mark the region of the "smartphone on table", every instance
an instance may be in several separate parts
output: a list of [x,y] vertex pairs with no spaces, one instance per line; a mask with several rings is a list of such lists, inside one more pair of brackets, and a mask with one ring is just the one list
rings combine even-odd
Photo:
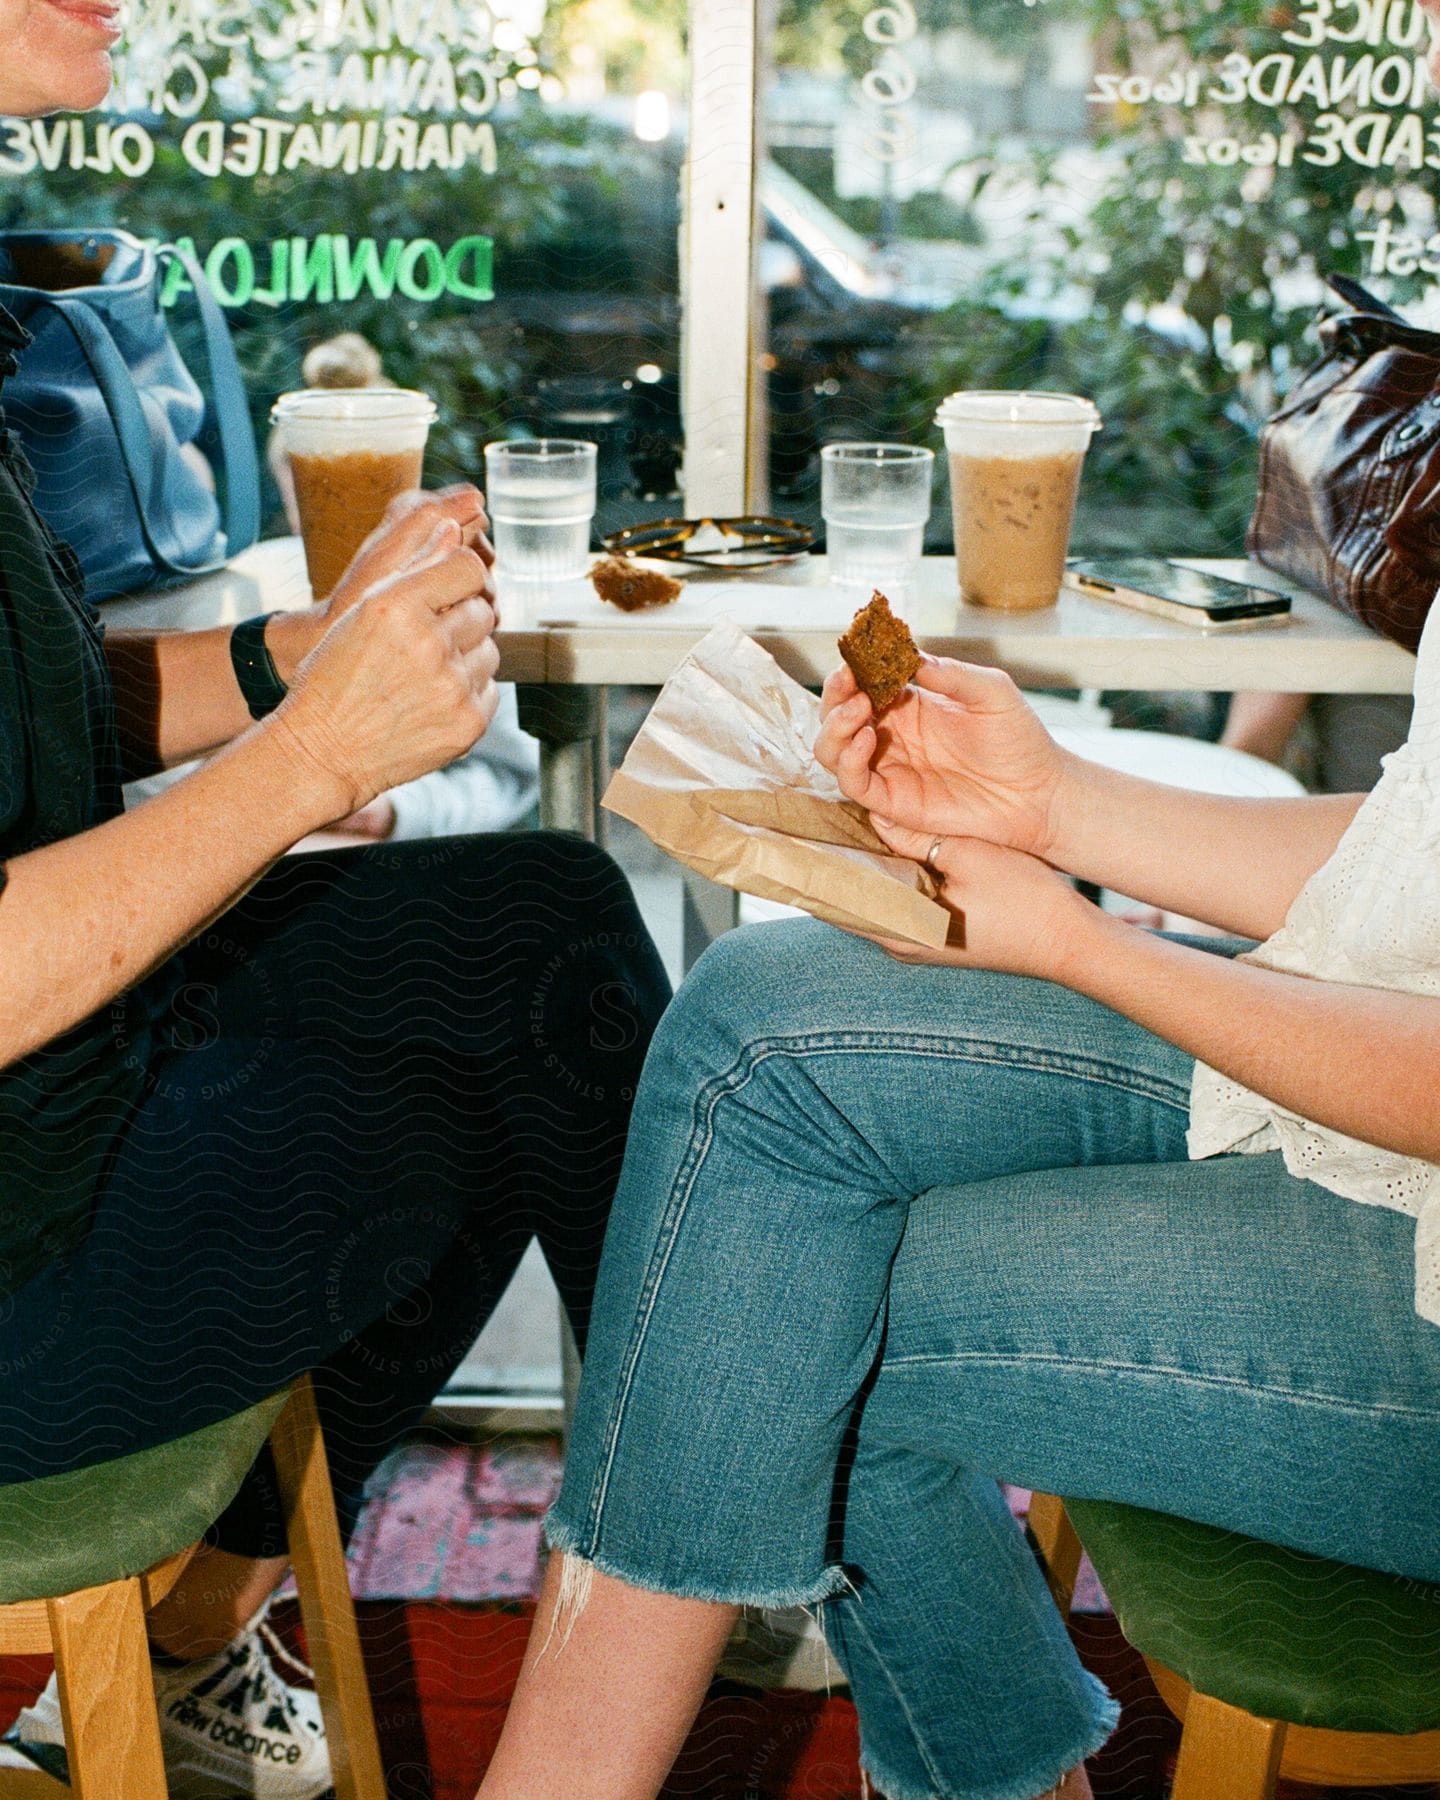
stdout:
[[1204,629],[1233,628],[1284,619],[1291,611],[1291,598],[1275,591],[1188,568],[1162,557],[1137,555],[1078,559],[1068,563],[1065,580],[1084,595],[1126,605]]

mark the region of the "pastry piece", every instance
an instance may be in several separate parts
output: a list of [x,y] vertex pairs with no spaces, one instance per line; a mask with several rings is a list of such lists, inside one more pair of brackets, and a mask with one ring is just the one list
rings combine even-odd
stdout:
[[669,604],[678,597],[685,583],[660,572],[642,568],[624,556],[611,556],[598,561],[590,571],[590,579],[600,598],[627,612]]
[[886,596],[876,589],[867,605],[856,613],[847,632],[839,639],[838,648],[861,689],[869,696],[877,714],[896,699],[921,666],[921,657],[907,625],[892,613]]

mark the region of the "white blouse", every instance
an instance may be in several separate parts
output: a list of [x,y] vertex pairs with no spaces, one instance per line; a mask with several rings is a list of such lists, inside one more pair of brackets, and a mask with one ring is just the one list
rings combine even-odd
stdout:
[[[1430,613],[1419,649],[1413,722],[1407,743],[1384,760],[1382,776],[1329,858],[1299,892],[1280,930],[1244,959],[1264,967],[1343,983],[1440,997],[1440,608]],[[1346,1198],[1403,1211],[1416,1219],[1416,1307],[1423,1318],[1440,1325],[1440,1165],[1383,1150],[1304,1119],[1199,1063],[1193,1078],[1189,1152],[1195,1160],[1230,1151],[1258,1153],[1280,1149],[1288,1170]]]

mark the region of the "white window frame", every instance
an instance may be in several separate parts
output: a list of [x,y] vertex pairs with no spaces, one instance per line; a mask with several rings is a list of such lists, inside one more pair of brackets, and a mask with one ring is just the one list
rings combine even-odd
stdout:
[[681,356],[685,513],[689,517],[737,515],[766,508],[764,394],[758,338],[763,318],[756,279],[760,213],[757,174],[759,151],[759,95],[763,56],[761,0],[692,0],[690,15],[690,127],[682,190],[680,266],[682,329]]

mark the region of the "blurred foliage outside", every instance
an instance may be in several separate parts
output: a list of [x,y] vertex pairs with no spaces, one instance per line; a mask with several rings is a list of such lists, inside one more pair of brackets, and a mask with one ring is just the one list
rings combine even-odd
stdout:
[[[1087,393],[1107,422],[1091,453],[1078,541],[1086,547],[1235,553],[1252,505],[1257,428],[1314,348],[1308,336],[1325,272],[1364,273],[1352,233],[1378,216],[1433,220],[1433,204],[1413,175],[1359,167],[1205,168],[1181,165],[1182,131],[1255,137],[1266,131],[1309,131],[1314,114],[1246,103],[1228,108],[1091,108],[1089,149],[1107,160],[1101,195],[1079,216],[1066,186],[1065,143],[1044,141],[1031,124],[976,147],[945,194],[919,194],[898,208],[899,256],[906,238],[943,238],[979,249],[984,272],[954,304],[908,323],[884,361],[892,414],[874,428],[928,442],[936,400],[959,387],[1038,387]],[[154,171],[133,185],[66,170],[0,183],[0,223],[122,224],[144,236],[266,240],[325,231],[448,242],[476,230],[494,238],[497,293],[505,293],[508,259],[522,255],[556,290],[656,278],[674,260],[673,165],[614,119],[519,92],[495,113],[500,169],[326,177],[306,170],[271,177],[203,179],[183,163],[166,126]],[[516,418],[537,378],[568,371],[535,367],[521,327],[481,304],[452,300],[421,304],[362,297],[347,308],[249,307],[231,316],[260,427],[273,395],[298,383],[303,351],[333,329],[360,329],[380,347],[392,379],[431,390],[442,412],[431,463],[438,478],[477,472],[481,444]],[[1195,64],[1210,78],[1227,52],[1268,53],[1295,15],[1289,0],[1233,0],[1201,8],[1176,0],[915,0],[923,34],[967,27],[1019,69],[1019,87],[1046,67],[1046,29],[1059,22],[1083,27],[1099,67],[1158,74]],[[682,0],[551,0],[538,66],[590,77],[614,95],[649,85],[683,92]],[[860,29],[866,7],[829,0],[778,0],[771,35],[773,65],[853,83],[877,54]],[[824,158],[800,153],[789,164],[832,208],[867,233],[878,228],[874,202],[840,200],[824,182]],[[984,223],[979,203],[1010,185],[1018,198],[1002,243]],[[626,233],[655,246],[653,263],[627,275],[617,238]]]
[[[942,396],[959,388],[1026,387],[1085,393],[1096,401],[1107,423],[1090,450],[1076,540],[1090,551],[1125,548],[1204,554],[1238,554],[1253,503],[1258,430],[1292,379],[1317,354],[1312,329],[1327,273],[1367,276],[1353,233],[1385,216],[1433,231],[1435,206],[1422,176],[1340,162],[1336,167],[1198,167],[1181,163],[1184,132],[1249,139],[1292,129],[1303,140],[1317,108],[1274,108],[1248,101],[1188,110],[1151,104],[1090,109],[1093,148],[1111,159],[1104,190],[1079,224],[1055,225],[1076,210],[1065,180],[1062,144],[1008,131],[965,162],[969,203],[1008,182],[1025,201],[977,288],[908,333],[896,420],[918,438]],[[1298,0],[1229,0],[1200,7],[1183,0],[914,0],[922,34],[962,25],[1017,67],[1017,94],[1044,69],[1046,29],[1069,22],[1086,30],[1100,70],[1158,75],[1195,66],[1209,83],[1231,51],[1257,58],[1287,48],[1280,35],[1297,22]],[[859,30],[863,8],[845,11],[848,31],[815,29],[817,16],[835,23],[834,0],[780,0],[777,42],[783,68],[844,68],[853,79],[876,62],[876,47]],[[938,195],[920,193],[899,207],[899,238],[935,235]],[[960,216],[945,231],[959,242],[984,242],[984,228]],[[1393,300],[1413,299],[1425,283],[1376,283]],[[871,212],[850,219],[873,229]]]
[[[259,285],[266,283],[265,246],[274,238],[339,233],[378,241],[432,238],[443,248],[473,232],[493,239],[496,293],[504,292],[512,263],[523,254],[526,284],[539,283],[549,292],[588,291],[614,279],[622,245],[654,242],[657,222],[645,212],[655,192],[655,149],[623,128],[521,91],[495,110],[498,170],[489,176],[475,163],[451,171],[324,173],[309,169],[243,178],[225,172],[207,180],[184,162],[173,122],[149,121],[158,147],[154,166],[142,180],[127,182],[64,168],[0,181],[0,228],[65,223],[69,227],[118,226],[150,240],[193,239],[203,257],[219,240],[238,236],[255,248]],[[228,313],[262,445],[274,397],[301,384],[301,361],[311,345],[341,330],[360,331],[377,346],[391,381],[429,391],[440,409],[427,454],[428,479],[479,478],[483,444],[515,427],[539,381],[566,370],[536,366],[521,326],[488,303],[450,297],[428,302],[377,298],[364,288],[346,305],[252,303]],[[551,7],[556,43],[540,45],[540,67],[575,27],[570,13],[609,17],[612,34],[645,0],[580,0],[575,8]],[[171,314],[172,329],[197,373],[204,368],[196,324],[183,294]],[[223,51],[200,51],[212,77],[225,71]],[[662,223],[673,239],[673,213]],[[674,56],[658,59],[673,71]]]

